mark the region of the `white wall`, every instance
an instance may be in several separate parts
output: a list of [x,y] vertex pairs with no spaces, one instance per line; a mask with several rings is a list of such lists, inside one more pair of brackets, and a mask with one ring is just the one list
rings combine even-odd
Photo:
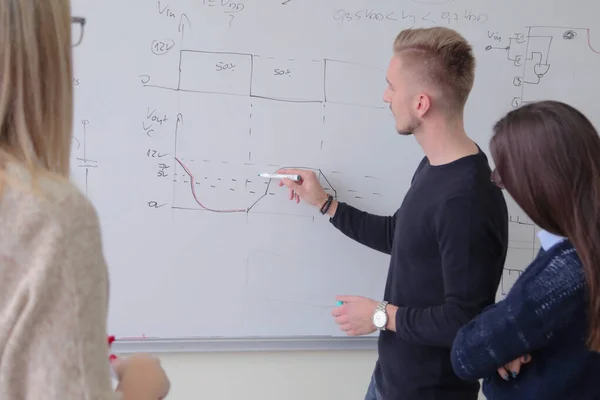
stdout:
[[236,399],[259,400],[339,400],[363,400],[367,388],[377,355],[375,351],[333,351],[329,352],[302,352],[234,353],[159,354],[162,363],[173,385],[168,400],[225,400]]
[[167,400],[229,400],[234,399],[257,400],[363,400],[377,356],[376,351],[333,351],[329,352],[207,353],[194,353],[158,354],[172,384],[172,389]]
[[[257,400],[363,400],[377,356],[376,351],[331,351],[326,352],[212,353],[179,353],[158,355],[171,380],[172,388],[167,400],[229,400],[234,399]],[[480,394],[480,400],[486,399]]]

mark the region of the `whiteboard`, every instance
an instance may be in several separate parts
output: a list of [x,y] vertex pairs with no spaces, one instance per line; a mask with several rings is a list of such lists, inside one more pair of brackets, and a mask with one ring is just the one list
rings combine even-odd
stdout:
[[[368,1],[346,0],[143,0],[93,2],[74,0],[73,15],[87,17],[84,40],[75,50],[75,118],[72,177],[98,208],[111,282],[109,332],[122,340],[247,340],[251,338],[342,338],[330,314],[338,293],[382,298],[389,257],[358,245],[335,230],[315,209],[288,201],[286,190],[256,176],[288,165],[316,170],[324,186],[340,200],[376,214],[392,214],[400,204],[423,152],[412,137],[401,137],[395,132],[393,118],[382,98],[393,38],[404,28],[440,25],[457,29],[473,44],[477,59],[476,83],[466,109],[466,130],[486,152],[493,123],[507,111],[533,100],[553,98],[569,102],[594,119],[600,114],[594,90],[596,71],[600,70],[600,31],[593,17],[599,6],[591,0],[579,2],[578,9],[560,1],[390,0]],[[537,252],[536,228],[510,199],[510,250],[497,298],[501,298]]]

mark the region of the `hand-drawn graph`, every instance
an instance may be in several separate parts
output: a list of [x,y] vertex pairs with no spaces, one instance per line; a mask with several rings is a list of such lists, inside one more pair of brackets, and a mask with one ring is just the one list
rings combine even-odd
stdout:
[[[591,53],[600,54],[592,45],[590,28],[580,28],[549,26],[528,26],[524,33],[517,33],[508,38],[508,43],[505,47],[497,44],[485,46],[486,51],[504,51],[508,60],[519,70],[512,83],[516,87],[518,92],[513,98],[511,104],[513,108],[543,98],[555,97],[564,98],[565,93],[564,89],[566,83],[554,86],[542,84],[547,77],[554,76],[563,80],[568,77],[574,82],[575,78],[573,71],[580,68],[575,68],[577,58],[569,55]],[[498,39],[493,34],[490,38]]]
[[[178,82],[176,88],[144,82],[144,86],[183,92],[240,96],[278,101],[305,103],[321,103],[342,104],[383,109],[387,108],[383,102],[381,81],[385,72],[378,68],[349,62],[327,59],[300,60],[292,58],[284,59],[247,53],[219,52],[192,50],[180,50]],[[341,80],[358,82],[351,87],[339,84]]]
[[[269,203],[269,197],[275,196],[274,183],[257,177],[260,172],[269,172],[282,168],[301,168],[315,171],[325,189],[337,198],[339,193],[332,183],[331,176],[342,179],[343,171],[325,170],[319,167],[323,157],[318,152],[332,151],[328,147],[326,127],[336,115],[335,107],[358,107],[383,114],[388,110],[382,98],[384,72],[380,69],[354,63],[325,59],[311,59],[277,58],[245,53],[182,50],[179,54],[179,63],[176,87],[154,84],[146,75],[143,80],[144,87],[177,92],[177,116],[174,126],[173,209],[206,211],[218,213],[283,213],[287,215],[314,216],[313,210],[287,205],[279,199]],[[374,183],[377,178],[367,175],[353,180],[358,189],[347,188],[344,194],[358,200],[370,198],[380,199],[383,195]],[[218,127],[218,133],[203,132],[205,126]],[[355,83],[351,88],[346,84],[349,78]],[[291,143],[297,143],[288,152]]]
[[75,158],[75,164],[77,168],[84,171],[84,187],[86,195],[88,194],[88,185],[90,170],[98,167],[98,161],[89,157],[88,142],[88,138],[90,121],[85,119],[80,121],[78,125],[75,126],[77,134],[73,136],[73,143]]
[[[212,291],[219,283],[214,273],[223,273],[223,282],[237,279],[237,291],[245,303],[256,304],[249,313],[255,321],[262,321],[268,311],[292,306],[299,320],[306,318],[326,326],[330,324],[329,311],[336,293],[352,292],[374,297],[380,293],[387,266],[386,256],[349,243],[344,235],[322,238],[331,228],[327,217],[319,218],[318,210],[304,202],[289,201],[287,189],[280,188],[277,181],[258,177],[260,172],[274,172],[282,168],[298,168],[314,171],[327,192],[342,201],[350,201],[354,206],[389,211],[389,203],[398,206],[392,192],[399,190],[397,173],[386,175],[389,164],[373,162],[373,154],[366,150],[397,138],[389,108],[384,102],[385,70],[354,63],[329,59],[277,57],[248,53],[184,49],[163,58],[171,69],[157,67],[158,72],[140,76],[144,92],[144,103],[139,106],[139,133],[152,144],[143,148],[153,168],[150,182],[164,182],[153,187],[153,201],[148,203],[152,213],[159,209],[172,211],[160,213],[178,224],[177,231],[193,225],[198,246],[182,247],[182,251],[199,250],[203,260],[219,264],[219,272],[211,271],[206,283]],[[237,244],[220,253],[219,232],[227,230],[226,240]],[[298,245],[311,249],[310,254],[298,254]],[[342,274],[351,274],[356,280],[336,279]],[[394,175],[394,185],[385,181]],[[172,195],[167,191],[172,180]]]
[[[268,196],[274,196],[273,185],[277,184],[271,180],[265,181],[258,177],[257,173],[245,173],[245,178],[240,180],[233,178],[225,179],[217,178],[217,182],[204,183],[203,181],[209,181],[209,177],[197,178],[183,160],[176,158],[177,163],[183,168],[184,174],[176,173],[175,182],[182,182],[188,185],[195,204],[189,206],[174,204],[174,209],[208,211],[218,213],[236,213],[267,212],[260,210],[259,203]],[[321,183],[327,191],[337,198],[337,193],[321,170],[314,170],[317,174]],[[231,197],[231,201],[239,202],[237,208],[222,208],[223,202],[228,203],[227,197]],[[208,160],[202,160],[203,166],[211,162]],[[211,206],[211,204],[221,204],[219,208]],[[189,203],[189,197],[185,197],[184,203]],[[251,163],[245,163],[245,167],[252,167]],[[199,188],[204,188],[201,195]],[[230,195],[238,191],[234,197]],[[256,178],[249,178],[252,174]],[[189,161],[194,164],[194,159]],[[257,170],[253,167],[252,172]],[[312,169],[303,167],[303,169]]]

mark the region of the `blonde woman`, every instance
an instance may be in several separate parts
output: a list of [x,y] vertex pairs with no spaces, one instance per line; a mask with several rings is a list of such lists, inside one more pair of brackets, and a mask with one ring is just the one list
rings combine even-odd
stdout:
[[72,96],[71,45],[81,39],[71,37],[72,23],[84,23],[82,19],[71,19],[69,0],[0,0],[0,238],[0,399],[160,399],[167,395],[169,383],[157,360],[147,355],[135,355],[114,366],[120,381],[116,394],[111,387],[106,326],[108,300],[108,273],[103,255],[99,226],[94,208],[68,180],[71,143]]

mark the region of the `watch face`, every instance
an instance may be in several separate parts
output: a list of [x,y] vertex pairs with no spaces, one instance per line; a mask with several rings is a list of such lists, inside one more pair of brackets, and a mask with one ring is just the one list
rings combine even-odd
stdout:
[[386,313],[382,311],[378,311],[374,314],[373,319],[374,325],[378,328],[380,328],[384,327],[387,322]]

